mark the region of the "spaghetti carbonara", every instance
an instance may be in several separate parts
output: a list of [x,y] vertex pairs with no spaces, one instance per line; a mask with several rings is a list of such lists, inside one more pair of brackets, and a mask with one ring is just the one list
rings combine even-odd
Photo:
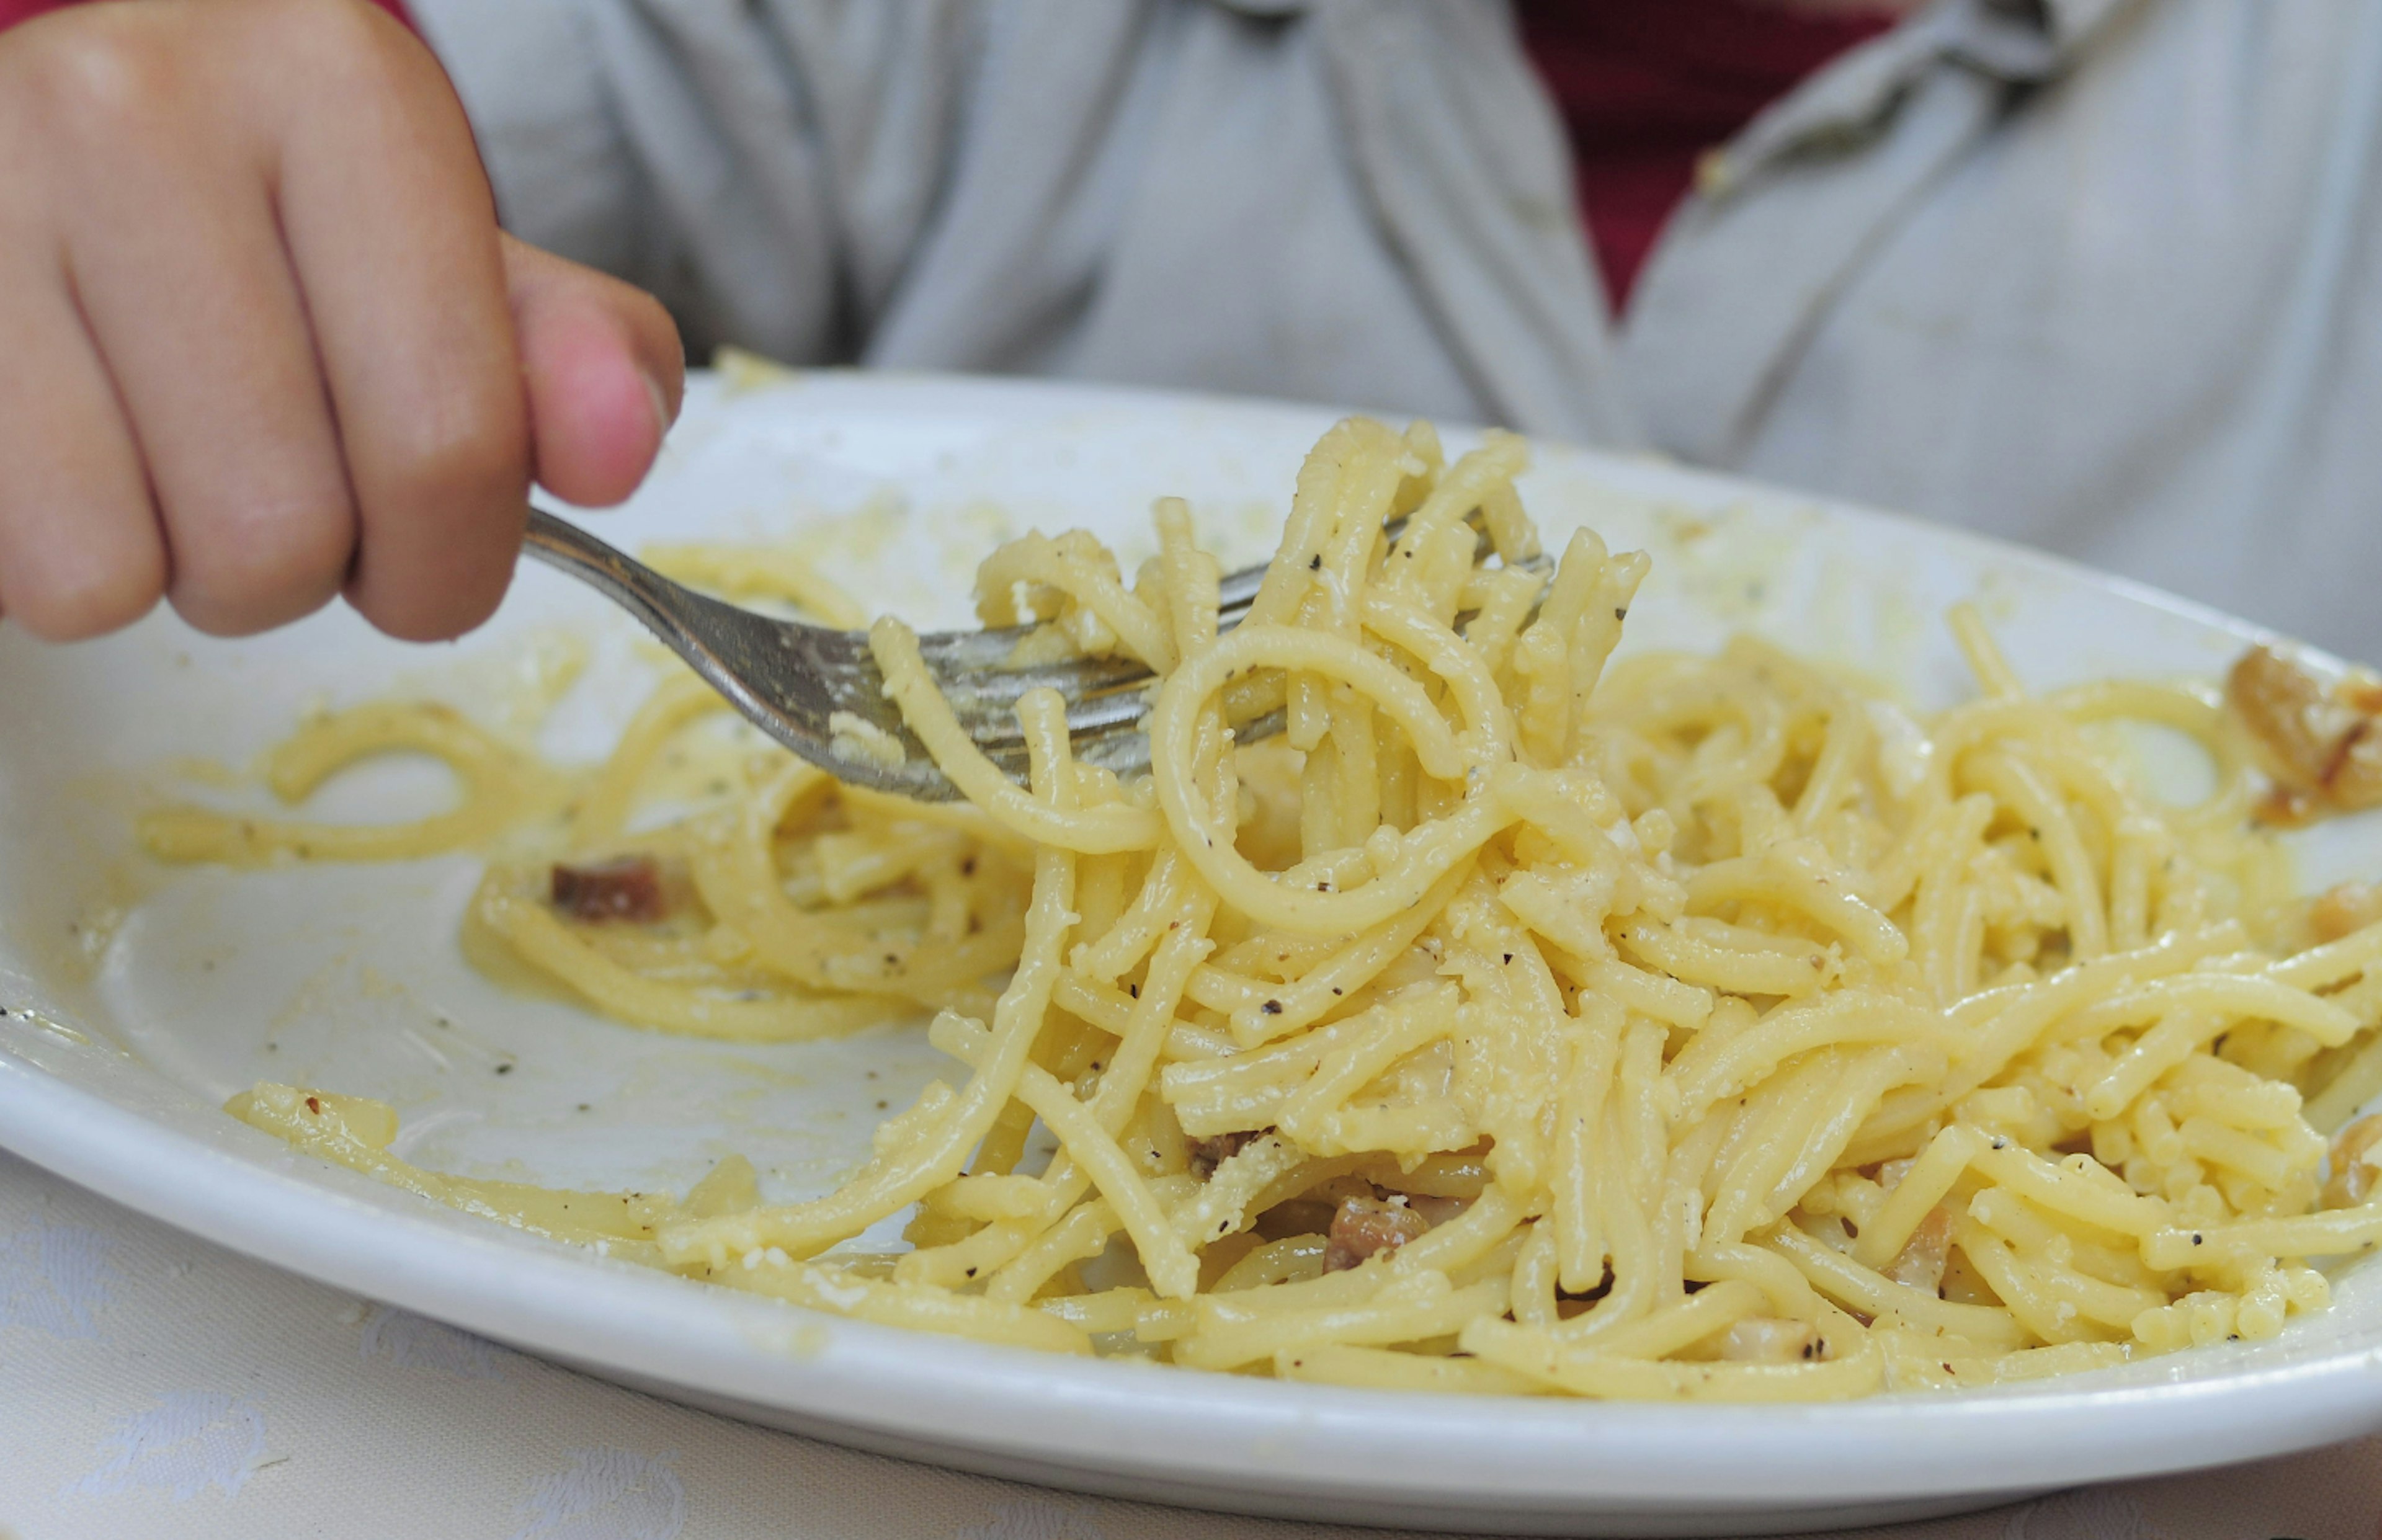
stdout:
[[[2310,908],[2254,821],[2259,747],[2211,693],[2131,682],[2030,694],[1971,612],[1954,615],[1981,693],[1924,724],[1846,679],[1749,639],[1711,656],[1612,655],[1648,562],[1578,532],[1546,571],[1513,486],[1525,449],[1502,434],[1448,465],[1431,431],[1349,420],[1313,450],[1263,587],[1237,627],[1220,627],[1216,569],[1179,501],[1157,506],[1158,556],[1131,577],[1089,536],[1026,537],[990,557],[979,591],[988,623],[1033,623],[1036,656],[1126,653],[1153,670],[1147,778],[1076,764],[1054,695],[1022,701],[1031,785],[1015,786],[975,751],[896,620],[871,631],[890,698],[968,801],[927,807],[857,789],[776,751],[742,757],[728,806],[655,829],[632,821],[657,762],[720,701],[688,675],[665,682],[593,775],[566,776],[446,710],[381,703],[319,718],[273,754],[270,784],[295,800],[343,765],[399,750],[445,759],[465,789],[454,811],[402,826],[309,825],[169,808],[144,822],[148,848],[171,861],[366,861],[501,847],[470,908],[469,935],[636,1028],[746,1040],[817,1037],[916,1011],[954,1069],[881,1123],[866,1167],[825,1197],[767,1204],[739,1160],[684,1197],[550,1192],[424,1172],[387,1153],[396,1122],[379,1103],[268,1083],[231,1110],[307,1149],[480,1213],[718,1283],[860,1318],[1065,1351],[1378,1387],[1615,1398],[1811,1399],[2036,1376],[2224,1338],[2265,1338],[2327,1296],[2311,1263],[2382,1241],[2364,1124],[2328,1153],[2327,1131],[2382,1083],[2382,926],[2352,898]],[[2187,733],[2217,767],[2216,792],[2188,808],[2153,799],[2118,739],[2128,720]],[[754,568],[682,550],[680,570],[778,589],[849,623],[798,562]],[[906,1212],[909,1250],[861,1254],[853,1238]],[[854,727],[851,754],[902,751]],[[1279,712],[1278,737],[1238,730]]]

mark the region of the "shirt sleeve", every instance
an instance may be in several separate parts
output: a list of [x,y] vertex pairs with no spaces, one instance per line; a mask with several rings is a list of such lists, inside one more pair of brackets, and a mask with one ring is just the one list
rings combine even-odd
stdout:
[[639,284],[669,306],[696,357],[727,341],[797,362],[849,358],[874,325],[944,180],[955,144],[969,0],[895,0],[856,6],[819,0],[762,0],[736,6],[688,0],[413,0],[414,13],[465,103],[508,229],[523,239]]

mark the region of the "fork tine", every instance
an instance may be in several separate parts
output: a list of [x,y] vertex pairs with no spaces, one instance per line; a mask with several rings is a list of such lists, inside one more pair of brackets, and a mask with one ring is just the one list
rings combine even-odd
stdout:
[[[988,731],[1001,732],[1018,699],[1035,688],[1053,688],[1072,702],[1097,697],[1134,686],[1148,677],[1148,670],[1126,657],[1086,657],[1018,667],[1011,665],[1016,648],[1038,629],[1028,626],[921,634],[918,639],[921,654],[964,722],[982,712]],[[1246,616],[1271,568],[1262,564],[1226,574],[1219,583],[1219,628],[1229,630]],[[1383,538],[1394,543],[1406,528],[1409,519],[1403,515],[1383,524]],[[1477,536],[1486,556],[1490,537],[1481,530]],[[1479,530],[1478,511],[1467,518]]]
[[[802,757],[848,780],[927,801],[952,801],[961,795],[884,695],[884,681],[866,633],[840,631],[771,617],[710,598],[671,581],[568,522],[533,507],[523,552],[596,588],[632,614],[755,725]],[[1077,759],[1127,775],[1148,767],[1148,741],[1140,727],[1150,703],[1150,672],[1128,656],[1089,657],[1048,664],[1012,665],[1031,627],[922,634],[920,654],[964,729],[1000,773],[1023,785],[1028,757],[1015,716],[1016,703],[1030,690],[1049,688],[1062,695]],[[905,751],[900,764],[837,754],[836,718],[843,713],[890,734]],[[1268,570],[1261,566],[1229,574],[1220,585],[1220,624],[1228,629],[1242,621]],[[1245,742],[1280,731],[1283,715],[1278,711],[1236,727]],[[1553,565],[1541,556],[1516,565],[1544,572]],[[1394,541],[1406,523],[1403,518],[1383,526]]]

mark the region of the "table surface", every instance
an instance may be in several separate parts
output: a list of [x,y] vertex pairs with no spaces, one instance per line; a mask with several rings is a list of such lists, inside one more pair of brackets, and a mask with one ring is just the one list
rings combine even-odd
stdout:
[[[1394,1533],[1269,1522],[1084,1497],[901,1462],[722,1419],[581,1376],[425,1319],[354,1298],[204,1243],[0,1153],[0,1540],[1398,1540]],[[1874,1540],[2372,1540],[2382,1534],[2382,1437],[2265,1463],[2073,1493],[1966,1517],[1859,1533]]]

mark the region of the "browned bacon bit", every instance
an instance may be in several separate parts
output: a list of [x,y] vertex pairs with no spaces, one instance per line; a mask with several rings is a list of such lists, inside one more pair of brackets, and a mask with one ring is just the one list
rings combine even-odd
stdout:
[[1422,1216],[1406,1206],[1402,1196],[1386,1201],[1352,1196],[1342,1199],[1329,1228],[1323,1267],[1326,1273],[1350,1269],[1381,1252],[1393,1250],[1424,1234],[1430,1227]]
[[1898,1254],[1884,1269],[1885,1275],[1896,1281],[1934,1293],[1939,1290],[1949,1255],[1953,1226],[1952,1214],[1939,1204],[1922,1219]]
[[2353,881],[2339,884],[2316,898],[2311,906],[2308,922],[2312,937],[2318,945],[2336,940],[2382,920],[2382,886]]
[[1203,1180],[1212,1176],[1219,1166],[1261,1135],[1258,1131],[1232,1132],[1191,1140],[1189,1162],[1192,1172]]
[[667,905],[660,870],[652,856],[632,855],[588,866],[554,865],[551,879],[551,899],[554,907],[575,919],[589,922],[622,921],[649,923],[664,918]]
[[2228,678],[2226,698],[2257,742],[2277,782],[2275,792],[2260,809],[2268,822],[2300,824],[2331,812],[2358,810],[2382,802],[2382,723],[2376,723],[2382,697],[2371,680],[2351,678],[2330,685],[2307,668],[2262,645],[2248,651],[2236,662]]
[[2336,1136],[2329,1154],[2330,1175],[2320,1197],[2326,1207],[2336,1208],[2353,1206],[2364,1202],[2375,1187],[2377,1163],[2382,1163],[2382,1149],[2376,1146],[2382,1142],[2382,1115],[2370,1115],[2351,1122]]

